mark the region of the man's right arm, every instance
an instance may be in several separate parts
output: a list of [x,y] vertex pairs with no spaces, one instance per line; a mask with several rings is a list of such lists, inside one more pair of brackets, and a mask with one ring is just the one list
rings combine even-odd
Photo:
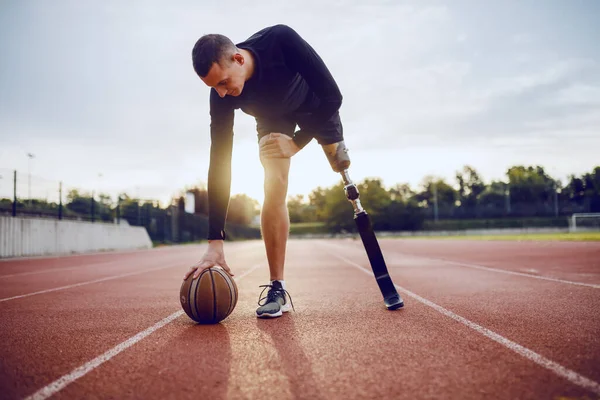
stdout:
[[220,98],[214,89],[211,89],[210,98],[210,108],[211,122],[210,127],[211,137],[210,160],[207,185],[208,193],[208,211],[209,225],[208,240],[214,240],[225,239],[224,229],[230,197],[231,175],[231,164],[233,141],[234,108],[231,103],[230,98]]

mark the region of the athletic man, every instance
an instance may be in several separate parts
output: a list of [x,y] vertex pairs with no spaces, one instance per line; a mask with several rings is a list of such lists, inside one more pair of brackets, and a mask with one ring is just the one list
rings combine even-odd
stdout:
[[276,317],[291,309],[284,279],[284,262],[290,222],[286,203],[290,158],[315,138],[320,145],[329,145],[343,140],[343,131],[338,110],[342,103],[342,96],[336,83],[323,61],[311,46],[293,29],[284,25],[275,25],[261,30],[237,45],[223,35],[213,34],[202,36],[196,43],[192,52],[194,70],[205,84],[210,87],[211,143],[208,182],[209,225],[208,248],[200,261],[185,274],[185,279],[193,272],[196,278],[203,269],[218,265],[233,275],[225,260],[223,242],[226,236],[224,228],[230,196],[232,146],[233,140],[234,110],[239,109],[256,118],[260,159],[264,169],[264,201],[261,212],[261,229],[270,271],[270,284],[262,286],[269,289],[266,297],[260,299],[256,315],[261,318]]

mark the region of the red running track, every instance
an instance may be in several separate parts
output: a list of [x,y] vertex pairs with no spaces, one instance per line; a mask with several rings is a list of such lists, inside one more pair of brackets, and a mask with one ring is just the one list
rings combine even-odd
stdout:
[[435,240],[380,240],[390,272],[406,303],[404,310],[386,311],[360,240],[290,240],[285,279],[296,310],[274,320],[259,320],[254,316],[261,285],[268,282],[268,269],[262,241],[226,243],[226,259],[236,275],[240,298],[234,313],[219,325],[199,326],[182,313],[178,298],[183,273],[204,253],[205,245],[181,246],[132,252],[0,261],[0,399],[36,398],[233,399],[277,398],[282,399],[481,399],[591,399],[600,397],[600,244]]

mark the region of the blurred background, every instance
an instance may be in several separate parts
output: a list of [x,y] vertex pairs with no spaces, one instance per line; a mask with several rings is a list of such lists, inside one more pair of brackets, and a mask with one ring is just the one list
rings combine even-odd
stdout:
[[[196,40],[205,33],[223,33],[238,43],[266,26],[283,23],[292,27],[314,47],[330,69],[345,97],[340,113],[352,161],[350,175],[359,186],[363,206],[371,214],[376,230],[418,232],[491,228],[568,228],[573,214],[600,212],[600,49],[595,42],[600,33],[597,17],[600,5],[597,1],[506,1],[502,2],[460,1],[288,2],[108,1],[0,1],[0,214],[8,216],[37,217],[144,226],[155,243],[196,241],[206,237],[206,182],[209,152],[209,90],[192,71],[191,50]],[[315,140],[293,158],[290,176],[289,207],[293,234],[354,232],[351,205],[347,202],[339,175],[333,172]],[[253,118],[238,111],[235,123],[232,194],[227,223],[232,238],[257,238],[263,179]],[[590,218],[591,227],[598,225],[598,219]]]

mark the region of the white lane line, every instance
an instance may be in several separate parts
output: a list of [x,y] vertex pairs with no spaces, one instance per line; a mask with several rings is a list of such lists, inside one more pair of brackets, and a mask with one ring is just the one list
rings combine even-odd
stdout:
[[[185,313],[182,309],[170,315],[152,326],[121,343],[99,356],[58,379],[24,399],[25,400],[44,400],[55,394],[78,379],[97,368],[102,364],[111,359],[120,353],[171,322]],[[265,263],[259,263],[238,277],[233,279],[238,281],[260,267]]]
[[107,281],[129,276],[137,275],[145,273],[180,266],[182,264],[172,265],[156,268],[147,269],[140,271],[133,272],[107,277],[78,283],[40,291],[0,299],[0,303],[3,302],[32,296],[47,293],[73,288],[90,284]]
[[61,390],[68,385],[96,368],[102,364],[146,337],[183,314],[183,309],[170,315],[159,322],[116,346],[103,354],[83,365],[77,368],[70,373],[65,375],[25,399],[38,400],[46,399]]
[[471,268],[507,274],[527,277],[530,278],[538,279],[567,284],[575,285],[600,289],[600,284],[595,284],[578,282],[536,275],[513,271],[467,263],[427,257],[413,255],[406,253],[394,253],[391,254],[397,255],[399,254],[422,259],[439,262]]
[[104,256],[141,253],[147,252],[164,251],[169,249],[169,246],[161,246],[157,247],[140,249],[133,249],[101,251],[85,252],[73,254],[74,253],[67,253],[52,255],[17,256],[4,258],[0,259],[0,264],[6,262],[6,263],[11,262],[31,261],[32,260],[37,261],[51,259],[63,258],[67,259],[79,257]]
[[[29,275],[49,273],[57,271],[65,271],[80,268],[106,266],[114,264],[123,263],[123,260],[116,260],[112,261],[99,262],[92,264],[86,264],[70,267],[59,268],[53,269],[49,269],[39,270],[27,272],[17,273],[6,275],[0,275],[0,279],[7,278],[18,276],[25,276]],[[127,254],[137,252],[150,251],[150,250],[154,251],[157,249],[163,249],[163,247],[147,250],[136,250],[120,252],[113,252],[109,254]],[[67,257],[74,257],[79,255],[71,255]],[[26,258],[19,258],[19,260],[26,260]],[[83,256],[88,254],[82,254],[78,256]],[[57,256],[54,258],[59,258],[62,256]],[[139,260],[133,259],[137,262],[141,261]],[[248,244],[244,247],[250,247]],[[189,246],[196,246],[194,245],[186,245]],[[164,246],[165,250],[168,247]],[[184,244],[179,246],[185,246]],[[201,246],[201,244],[197,246]]]
[[[564,280],[560,279],[536,275],[513,271],[473,264],[448,260],[415,255],[408,253],[391,251],[387,253],[394,256],[409,256],[415,258],[461,266],[493,272],[526,277],[531,278],[555,282],[559,283],[568,284],[600,289],[600,284],[595,284]],[[325,245],[348,249],[348,246],[341,244],[328,243]]]
[[[394,284],[396,288],[414,299],[459,322],[515,352],[529,360],[549,370],[559,376],[566,379],[572,383],[598,394],[600,394],[600,383],[596,382],[577,373],[551,360],[544,357],[539,354],[504,337],[463,317],[456,314],[398,285]],[[372,270],[366,268],[354,262],[334,253],[330,253],[334,256],[357,268],[371,276],[373,276]]]
[[117,264],[120,262],[116,261],[113,261],[111,262],[106,262],[94,264],[87,264],[69,267],[50,269],[39,270],[27,272],[16,273],[8,275],[0,275],[0,279],[13,277],[20,276],[26,276],[30,275],[50,273],[58,271],[64,271],[77,269],[81,268],[106,266]]

